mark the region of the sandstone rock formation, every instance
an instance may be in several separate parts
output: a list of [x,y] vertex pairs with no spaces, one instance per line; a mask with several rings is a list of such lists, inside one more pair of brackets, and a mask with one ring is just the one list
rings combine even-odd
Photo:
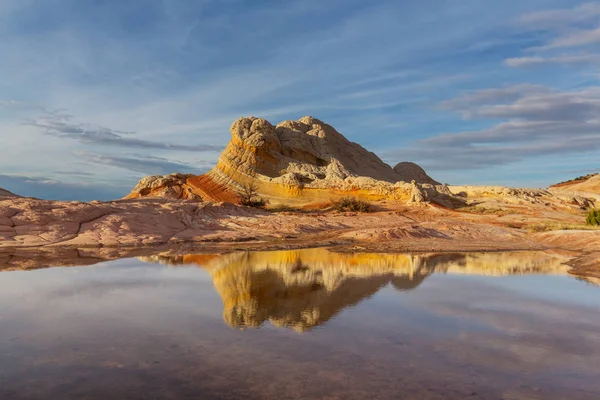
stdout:
[[327,201],[349,195],[367,199],[390,199],[409,200],[411,188],[409,183],[413,180],[420,184],[429,185],[429,191],[434,193],[439,183],[428,176],[423,169],[413,163],[400,163],[393,169],[373,153],[350,141],[332,127],[312,117],[305,117],[295,121],[284,121],[275,126],[261,118],[249,117],[236,120],[231,127],[231,140],[219,159],[217,166],[205,175],[193,177],[187,176],[180,182],[163,183],[158,177],[144,178],[128,197],[133,198],[151,196],[195,196],[212,201],[235,201],[242,185],[252,183],[258,188],[258,194],[275,203],[305,203],[313,201]]
[[262,118],[249,117],[236,120],[230,128],[232,139],[221,155],[216,166],[209,172],[200,176],[177,174],[147,177],[141,180],[127,198],[155,197],[192,200],[238,202],[241,186],[251,184],[256,187],[258,196],[268,199],[272,205],[280,204],[296,206],[326,203],[349,195],[367,201],[392,200],[410,204],[431,203],[454,209],[471,204],[490,204],[497,208],[510,207],[525,204],[577,209],[591,207],[600,202],[600,194],[596,195],[571,189],[569,193],[538,189],[520,189],[497,186],[452,186],[442,185],[427,175],[422,168],[412,162],[402,162],[392,168],[376,156],[359,145],[349,141],[332,127],[312,117],[305,117],[295,121],[284,121],[275,126]]
[[422,203],[426,201],[428,197],[427,192],[421,189],[420,185],[415,181],[413,180],[411,183],[411,193],[409,202],[414,203]]
[[143,177],[133,190],[126,198],[154,197],[172,199],[180,199],[201,200],[200,196],[196,194],[193,187],[187,184],[187,179],[195,175],[176,173],[162,176],[158,175]]

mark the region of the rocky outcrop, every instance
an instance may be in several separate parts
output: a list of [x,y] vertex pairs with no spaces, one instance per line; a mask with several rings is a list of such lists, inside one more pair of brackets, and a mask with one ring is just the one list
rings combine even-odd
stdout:
[[201,198],[214,201],[235,201],[242,185],[251,183],[257,187],[258,195],[265,197],[273,203],[305,203],[332,200],[349,195],[369,200],[386,199],[409,200],[411,188],[409,182],[414,180],[420,184],[429,185],[429,192],[435,192],[438,183],[427,175],[423,169],[413,163],[400,163],[393,169],[373,153],[368,151],[358,144],[350,141],[328,124],[311,117],[305,117],[295,121],[284,121],[275,126],[265,119],[250,117],[236,120],[231,127],[231,140],[221,155],[217,164],[210,172],[201,176],[186,176],[184,180],[163,186],[157,177],[145,178],[128,197],[167,196],[192,194]]
[[411,183],[411,196],[409,202],[414,203],[423,203],[427,200],[428,196],[426,191],[423,190],[417,182],[413,180]]
[[315,183],[327,187],[347,178],[361,176],[392,183],[399,181],[398,176],[393,169],[382,161],[373,153],[369,152],[359,145],[349,141],[331,126],[311,117],[305,117],[295,121],[284,121],[275,126],[260,118],[250,117],[236,120],[231,128],[232,141],[221,156],[217,169],[226,174],[234,171],[251,176],[257,174],[268,178],[293,177],[300,182],[306,184]]
[[132,191],[126,198],[156,197],[170,199],[179,199],[202,200],[202,197],[196,192],[194,187],[187,184],[187,180],[194,175],[188,174],[175,173],[162,176],[158,175],[143,177]]

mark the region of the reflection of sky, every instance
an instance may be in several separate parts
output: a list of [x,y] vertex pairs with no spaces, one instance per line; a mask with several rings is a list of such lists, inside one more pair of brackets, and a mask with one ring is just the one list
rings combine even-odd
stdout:
[[[0,303],[6,315],[10,314],[45,319],[48,312],[60,314],[74,308],[91,310],[108,315],[112,312],[118,313],[124,305],[130,304],[141,315],[158,302],[163,306],[184,303],[184,307],[190,307],[184,301],[202,292],[204,299],[201,309],[215,317],[220,317],[221,307],[220,300],[213,287],[211,277],[204,269],[197,266],[184,266],[170,267],[143,263],[135,259],[123,259],[116,261],[101,263],[91,267],[50,268],[34,271],[3,272],[0,282]],[[544,313],[547,306],[554,303],[583,310],[600,307],[600,288],[569,276],[532,275],[492,276],[433,274],[414,290],[400,292],[389,285],[374,295],[353,307],[354,311],[340,314],[335,319],[385,319],[386,315],[400,310],[414,322],[435,326],[439,330],[452,330],[451,316],[438,314],[438,305],[450,302],[468,309],[495,312],[505,312],[532,313],[530,302],[544,304],[542,308],[536,307],[535,311]],[[487,329],[479,321],[470,320],[470,327],[478,329]],[[547,316],[557,313],[547,308]],[[49,307],[49,311],[40,313],[42,307]],[[207,304],[217,308],[212,310]]]
[[[477,384],[482,388],[519,382],[518,393],[526,386],[544,385],[563,390],[553,398],[564,398],[564,391],[579,388],[600,394],[599,382],[588,377],[600,369],[600,360],[596,349],[600,348],[600,318],[595,312],[600,301],[600,289],[566,276],[523,276],[501,277],[433,274],[414,290],[401,292],[388,285],[373,296],[343,310],[322,326],[302,334],[268,325],[243,331],[229,328],[222,320],[223,305],[208,273],[198,266],[170,267],[143,263],[135,259],[126,259],[87,267],[52,268],[27,272],[5,272],[0,274],[0,354],[10,354],[10,358],[0,361],[0,368],[20,378],[33,374],[31,365],[45,366],[41,374],[54,373],[52,366],[71,369],[73,374],[96,373],[89,365],[122,365],[115,375],[96,375],[89,381],[102,382],[102,378],[126,379],[142,365],[153,364],[157,379],[167,379],[184,369],[186,378],[204,384],[210,379],[227,381],[221,393],[231,389],[229,383],[234,381],[246,390],[261,390],[273,381],[286,387],[297,382],[297,377],[318,375],[320,379],[297,389],[300,396],[306,390],[325,390],[337,384],[349,391],[366,387],[370,390],[389,390],[400,376],[428,384],[447,381],[446,385]],[[558,372],[561,378],[553,383],[549,377]],[[577,382],[561,380],[577,376]]]
[[[497,277],[493,279],[484,279],[487,284],[491,284],[499,288],[513,292],[520,297],[524,297],[569,304],[600,308],[600,287],[584,281],[568,276],[537,275],[533,276],[524,275],[522,276],[509,276]],[[479,280],[482,277],[465,277],[469,279]]]

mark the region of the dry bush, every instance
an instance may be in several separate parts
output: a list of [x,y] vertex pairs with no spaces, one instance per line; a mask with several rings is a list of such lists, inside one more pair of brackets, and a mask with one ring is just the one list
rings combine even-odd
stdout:
[[283,212],[297,212],[302,211],[297,208],[295,208],[286,204],[278,204],[268,208],[268,212],[269,211],[276,213]]
[[490,214],[502,216],[503,215],[514,214],[518,212],[508,209],[481,206],[477,205],[469,205],[471,206],[466,206],[458,208],[457,211],[476,214]]
[[600,229],[600,226],[593,226],[581,224],[564,223],[556,222],[544,222],[540,223],[534,224],[527,227],[530,231],[535,232],[545,232],[559,230],[596,230]]
[[252,207],[257,208],[265,208],[268,203],[268,200],[257,196],[257,186],[253,183],[246,183],[248,184],[243,184],[241,189],[238,193],[240,200],[240,204],[244,206]]
[[365,213],[370,212],[374,209],[370,203],[360,200],[356,198],[347,196],[340,199],[332,203],[333,209],[339,211],[344,212],[348,211]]

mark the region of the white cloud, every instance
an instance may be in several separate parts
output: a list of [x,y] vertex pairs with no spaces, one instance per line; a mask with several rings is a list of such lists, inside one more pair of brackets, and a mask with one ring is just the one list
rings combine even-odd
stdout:
[[600,43],[600,28],[594,28],[596,29],[580,30],[564,34],[550,41],[547,45],[536,48],[539,50],[547,50],[561,48],[578,47]]
[[38,128],[49,135],[65,139],[73,139],[85,144],[89,144],[111,146],[116,146],[120,148],[134,148],[164,150],[179,151],[191,151],[195,152],[210,151],[222,151],[223,147],[219,146],[194,144],[194,145],[170,143],[158,142],[129,137],[134,132],[126,132],[104,127],[95,126],[88,124],[75,123],[71,122],[72,116],[60,113],[47,113],[40,117],[24,122],[27,125]]
[[529,29],[538,29],[557,28],[577,24],[596,19],[600,14],[600,3],[594,2],[589,2],[577,6],[571,9],[557,9],[532,12],[524,15],[518,18],[517,22],[521,25]]
[[600,87],[592,87],[577,91],[558,91],[534,85],[519,85],[502,88],[473,91],[444,102],[441,106],[445,109],[460,112],[464,117],[483,119],[501,119],[505,121],[486,129],[444,134],[419,141],[413,148],[389,153],[394,156],[409,154],[432,169],[459,169],[494,166],[517,162],[526,158],[554,154],[564,155],[600,151]]
[[158,174],[162,175],[177,172],[201,174],[209,170],[206,165],[190,164],[159,157],[137,154],[116,155],[110,154],[99,154],[87,152],[77,152],[74,154],[87,162],[104,165],[137,172],[143,175],[149,175]]
[[550,65],[572,65],[579,66],[589,64],[595,65],[600,63],[600,55],[596,54],[582,54],[578,55],[563,55],[552,57],[543,57],[539,56],[535,57],[521,57],[509,58],[505,60],[505,64],[512,67],[534,67]]

